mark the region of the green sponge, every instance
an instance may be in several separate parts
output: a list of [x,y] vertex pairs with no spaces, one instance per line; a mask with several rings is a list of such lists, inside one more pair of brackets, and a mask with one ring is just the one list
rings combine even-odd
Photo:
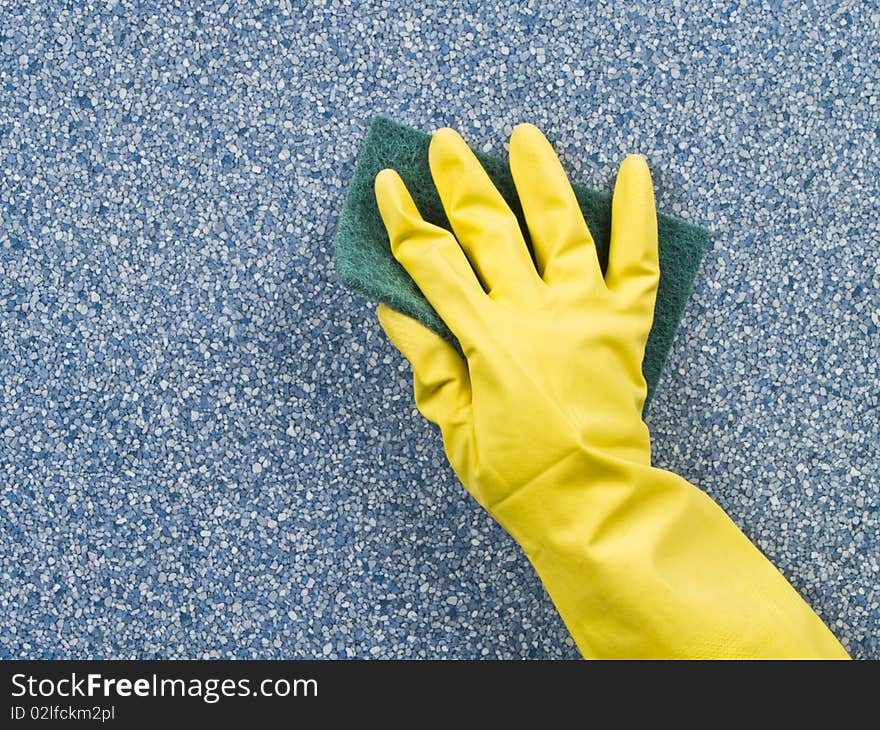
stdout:
[[[372,122],[359,156],[345,204],[339,220],[335,244],[336,272],[343,284],[416,319],[457,346],[455,339],[404,269],[392,256],[388,238],[376,204],[373,185],[376,174],[383,168],[393,168],[402,176],[425,220],[450,229],[427,164],[430,136],[380,117]],[[661,273],[653,326],[647,343],[643,366],[650,399],[656,387],[710,236],[708,231],[663,214],[658,214],[659,252]],[[603,272],[606,268],[610,233],[611,196],[573,183],[578,201],[594,238]],[[478,158],[518,218],[527,238],[526,228],[512,179],[506,161],[478,153]]]

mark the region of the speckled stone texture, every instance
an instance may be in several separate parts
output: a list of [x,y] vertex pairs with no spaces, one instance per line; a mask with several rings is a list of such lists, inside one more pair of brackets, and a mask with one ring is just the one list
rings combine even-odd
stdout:
[[650,414],[656,464],[679,472],[708,491],[782,570],[857,657],[880,657],[878,537],[880,266],[878,262],[878,10],[869,3],[624,3],[390,2],[239,3],[187,2],[22,3],[0,2],[0,656],[16,657],[575,657],[576,650],[519,548],[467,497],[446,465],[439,436],[412,406],[409,368],[381,334],[369,305],[336,285],[330,265],[335,221],[367,123],[378,113],[422,129],[453,124],[479,149],[501,154],[514,123],[529,119],[548,132],[573,176],[605,190],[626,152],[643,152],[654,170],[659,207],[716,233]]

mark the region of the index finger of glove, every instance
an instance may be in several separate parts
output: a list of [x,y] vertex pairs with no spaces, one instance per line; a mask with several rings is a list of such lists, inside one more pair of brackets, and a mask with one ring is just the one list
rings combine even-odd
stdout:
[[395,171],[386,168],[378,174],[375,181],[375,191],[378,206],[389,236],[392,252],[446,324],[463,345],[474,340],[473,334],[482,308],[489,301],[465,255],[454,237],[449,231],[427,222],[422,218],[403,181]]

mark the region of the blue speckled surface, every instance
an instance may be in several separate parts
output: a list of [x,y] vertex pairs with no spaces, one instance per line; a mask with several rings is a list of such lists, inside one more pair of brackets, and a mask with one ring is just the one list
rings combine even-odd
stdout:
[[369,306],[335,285],[330,264],[333,228],[362,135],[376,112],[424,129],[452,123],[476,146],[500,153],[514,122],[531,119],[549,133],[572,175],[606,189],[625,152],[642,151],[654,169],[659,207],[716,231],[650,418],[657,464],[680,472],[706,489],[783,570],[857,657],[879,657],[878,525],[880,269],[878,262],[878,11],[865,3],[630,3],[628,11],[570,3],[313,2],[306,11],[259,3],[101,2],[64,10],[0,1],[0,656],[79,657],[572,657],[577,652],[517,546],[471,503],[445,464],[439,436],[412,407],[409,369],[380,333]]

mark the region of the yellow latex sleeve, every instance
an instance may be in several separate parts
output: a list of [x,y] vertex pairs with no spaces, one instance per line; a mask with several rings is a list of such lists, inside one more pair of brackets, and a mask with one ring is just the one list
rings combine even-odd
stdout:
[[585,658],[847,658],[845,650],[787,581],[707,495],[678,476],[651,466],[650,437],[641,415],[647,391],[641,368],[659,277],[656,216],[651,177],[643,157],[631,156],[622,163],[614,191],[609,265],[603,277],[591,236],[564,172],[550,144],[534,126],[519,125],[510,139],[510,165],[533,245],[530,254],[515,217],[463,140],[449,128],[436,132],[429,148],[431,171],[453,232],[424,222],[398,174],[385,169],[376,177],[376,196],[393,252],[461,343],[464,356],[419,323],[382,305],[377,314],[386,333],[413,367],[416,404],[425,417],[440,426],[448,459],[467,490],[522,545]]

